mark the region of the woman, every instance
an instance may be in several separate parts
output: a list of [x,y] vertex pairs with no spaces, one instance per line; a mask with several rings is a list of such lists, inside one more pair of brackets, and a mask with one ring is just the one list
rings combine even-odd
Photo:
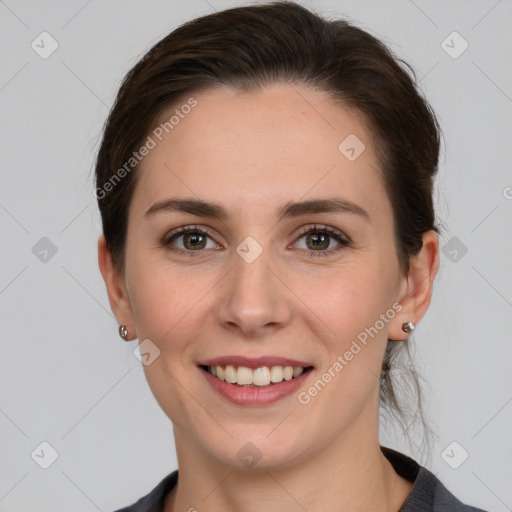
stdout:
[[99,264],[123,340],[139,339],[144,372],[154,396],[173,423],[179,470],[170,474],[146,496],[122,511],[251,511],[256,510],[475,511],[454,497],[433,474],[404,455],[379,445],[379,404],[400,410],[392,379],[393,361],[406,348],[409,335],[428,309],[439,264],[439,243],[432,198],[433,179],[438,165],[439,130],[436,118],[408,74],[380,41],[343,20],[328,22],[295,3],[279,2],[226,10],[188,22],[157,43],[126,76],[106,125],[96,167],[96,191],[104,229],[98,243]]

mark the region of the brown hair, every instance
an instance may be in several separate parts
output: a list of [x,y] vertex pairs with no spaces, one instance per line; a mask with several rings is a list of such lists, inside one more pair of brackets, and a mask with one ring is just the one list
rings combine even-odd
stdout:
[[[127,170],[126,163],[142,145],[164,112],[193,95],[218,86],[228,86],[241,91],[256,91],[276,81],[300,85],[325,92],[335,101],[361,114],[370,128],[375,144],[384,183],[393,209],[395,242],[401,270],[405,274],[409,269],[409,260],[422,249],[422,234],[429,230],[439,231],[436,225],[433,203],[433,180],[437,171],[440,141],[440,130],[434,113],[417,88],[414,72],[407,64],[395,57],[385,45],[367,32],[342,19],[328,21],[293,2],[274,2],[228,9],[195,19],[180,26],[152,47],[125,77],[106,123],[96,165],[96,190],[105,238],[116,269],[123,274],[128,211],[137,180],[137,166]],[[390,406],[403,420],[405,411],[398,398],[390,372],[403,350],[409,351],[408,343],[389,340],[383,362],[381,380],[381,403]],[[414,381],[419,392],[416,373],[412,370]],[[117,172],[124,166],[125,173]]]

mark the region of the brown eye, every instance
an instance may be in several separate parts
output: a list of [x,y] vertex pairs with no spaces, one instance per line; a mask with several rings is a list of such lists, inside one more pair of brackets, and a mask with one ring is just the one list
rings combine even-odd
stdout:
[[180,236],[184,237],[183,238],[183,245],[186,247],[184,248],[193,250],[202,249],[205,247],[206,238],[204,235],[196,233],[188,233]]
[[327,256],[335,253],[346,247],[350,246],[350,240],[337,230],[329,227],[323,227],[313,226],[304,230],[298,240],[305,239],[305,246],[298,248],[308,251],[310,256]]
[[328,235],[320,233],[314,233],[306,236],[306,243],[308,248],[316,250],[317,249],[324,250],[328,249],[332,238]]
[[[171,250],[186,252],[199,252],[205,249],[216,248],[217,244],[213,240],[208,231],[194,227],[183,227],[170,233],[162,241],[162,245],[169,248]],[[207,246],[209,238],[211,241],[210,246]]]

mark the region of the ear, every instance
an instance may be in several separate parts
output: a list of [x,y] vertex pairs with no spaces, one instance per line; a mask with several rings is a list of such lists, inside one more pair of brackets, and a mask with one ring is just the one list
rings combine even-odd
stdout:
[[400,311],[390,323],[390,327],[388,333],[388,337],[393,340],[404,340],[408,338],[410,334],[403,331],[402,328],[403,323],[410,321],[417,325],[425,314],[430,304],[433,288],[433,283],[439,267],[439,236],[435,231],[431,230],[423,233],[423,246],[419,253],[412,259],[408,275],[402,278],[397,299],[403,308]]
[[98,262],[100,270],[106,286],[111,308],[117,320],[120,325],[125,325],[128,331],[127,341],[135,339],[137,337],[130,303],[125,284],[124,277],[117,272],[114,268],[110,252],[107,246],[103,232],[98,240]]

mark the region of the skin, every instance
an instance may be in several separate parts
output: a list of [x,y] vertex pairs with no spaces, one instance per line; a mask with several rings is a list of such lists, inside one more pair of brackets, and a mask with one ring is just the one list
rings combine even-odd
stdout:
[[[436,232],[425,232],[423,250],[412,260],[409,275],[401,275],[394,241],[392,210],[379,171],[369,129],[360,117],[334,104],[323,92],[277,83],[257,93],[240,93],[224,87],[197,94],[198,105],[143,160],[138,183],[129,209],[125,273],[115,273],[103,234],[98,240],[98,260],[116,320],[128,327],[129,339],[150,339],[161,353],[144,371],[153,395],[173,423],[179,469],[179,484],[166,500],[165,511],[262,511],[330,510],[335,502],[337,510],[397,511],[410,492],[412,484],[398,475],[380,451],[378,435],[379,375],[387,339],[404,340],[409,336],[400,327],[409,320],[417,324],[427,311],[439,262],[439,242]],[[305,390],[342,355],[361,332],[374,324],[397,301],[403,307],[384,327],[306,406],[299,402],[296,393],[266,407],[243,407],[232,404],[214,392],[195,366],[202,360],[224,355],[275,355],[309,362],[315,367],[300,391]],[[352,213],[314,213],[277,222],[276,212],[285,202],[334,197],[352,200],[368,212],[370,221]],[[171,197],[203,198],[221,204],[230,215],[223,221],[181,212],[161,212],[145,219],[144,212],[157,201]],[[331,238],[328,255],[309,257],[319,250],[299,228],[315,226],[335,228],[351,239],[352,245],[335,252],[339,242]],[[180,226],[208,227],[213,235],[199,251],[182,237],[166,248],[160,240]],[[337,147],[350,134],[355,134],[367,147],[355,161],[349,161]],[[250,234],[264,250],[250,265],[238,255],[235,248]],[[250,441],[262,456],[256,465],[249,469],[238,459],[237,452]]]

